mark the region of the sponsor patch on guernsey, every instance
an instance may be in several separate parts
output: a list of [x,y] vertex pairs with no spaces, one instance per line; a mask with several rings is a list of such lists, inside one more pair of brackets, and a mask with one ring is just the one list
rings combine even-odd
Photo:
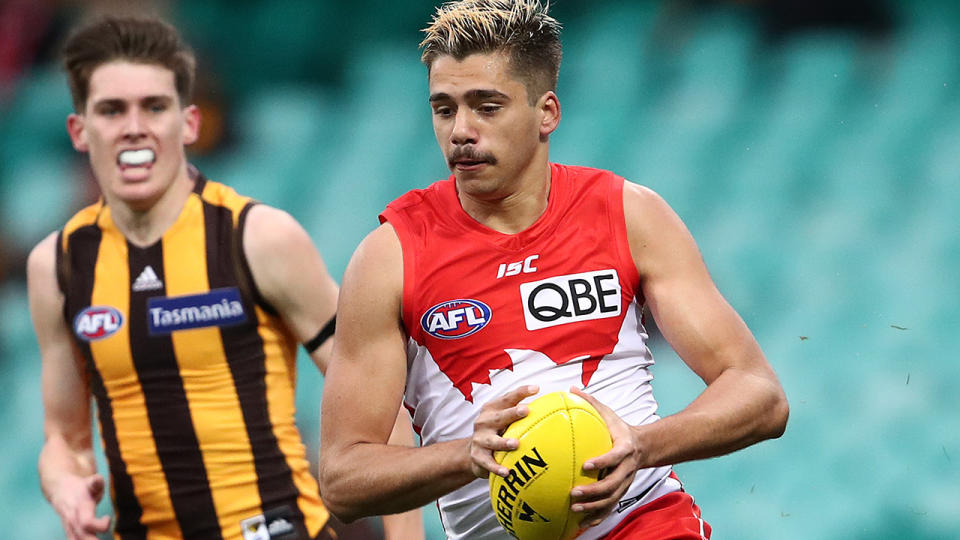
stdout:
[[206,293],[174,297],[154,297],[149,299],[147,314],[148,330],[151,335],[169,334],[174,331],[215,326],[228,326],[242,323],[248,320],[241,299],[239,290],[235,287],[212,290]]
[[421,328],[432,336],[442,339],[456,339],[465,337],[476,333],[488,324],[492,316],[492,310],[485,304],[477,300],[469,299],[457,299],[438,304],[427,310],[421,318]]
[[76,315],[74,322],[74,331],[79,338],[85,341],[96,341],[111,336],[122,327],[124,320],[123,315],[115,308],[108,306],[89,306]]
[[613,269],[602,270],[558,276],[520,285],[526,327],[530,331],[564,324],[619,316],[621,312],[621,288],[617,271]]

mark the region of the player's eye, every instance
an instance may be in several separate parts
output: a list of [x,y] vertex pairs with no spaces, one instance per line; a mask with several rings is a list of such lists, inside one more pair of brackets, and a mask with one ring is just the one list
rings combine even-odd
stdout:
[[110,117],[115,116],[121,113],[122,111],[121,107],[114,105],[105,105],[97,108],[96,111],[98,115]]
[[166,100],[162,99],[149,99],[144,101],[144,109],[148,112],[156,114],[161,113],[165,111],[169,108],[169,104]]

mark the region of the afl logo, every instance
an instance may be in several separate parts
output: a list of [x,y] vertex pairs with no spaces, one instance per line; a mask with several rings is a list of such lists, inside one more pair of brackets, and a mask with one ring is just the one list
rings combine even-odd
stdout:
[[479,331],[489,323],[492,315],[491,309],[482,302],[470,299],[458,299],[437,304],[425,312],[421,319],[421,327],[432,336],[442,339],[457,339],[471,335]]
[[123,316],[117,309],[107,306],[90,306],[81,311],[76,317],[74,321],[74,329],[77,336],[84,341],[93,341],[105,338],[113,334],[120,329],[123,323]]

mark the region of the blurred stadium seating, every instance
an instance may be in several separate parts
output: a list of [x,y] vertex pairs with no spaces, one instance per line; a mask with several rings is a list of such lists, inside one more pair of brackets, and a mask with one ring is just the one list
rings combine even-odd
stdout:
[[[556,1],[556,13],[565,25],[565,56],[559,91],[565,114],[551,151],[555,161],[608,168],[660,192],[688,223],[718,284],[754,331],[785,385],[793,410],[786,436],[723,458],[676,467],[721,539],[954,539],[960,520],[960,429],[957,392],[960,382],[960,216],[960,6],[949,0],[890,3],[893,26],[880,34],[846,26],[771,32],[757,3]],[[217,147],[193,158],[207,175],[292,213],[309,229],[337,278],[360,239],[376,225],[376,215],[393,197],[447,175],[431,132],[424,71],[415,46],[432,2],[399,3],[394,14],[375,9],[373,4],[300,1],[276,2],[170,2],[170,14],[201,54],[201,64],[221,91],[208,97],[225,108],[229,130]],[[60,538],[59,523],[39,492],[34,463],[43,438],[38,356],[29,319],[21,267],[26,251],[91,196],[81,157],[75,155],[63,130],[70,103],[62,73],[50,62],[37,62],[18,80],[12,97],[0,104],[0,208],[8,278],[0,287],[0,373],[11,390],[0,396],[2,506],[9,513],[8,537]],[[656,390],[665,415],[684,407],[703,387],[661,340],[654,339]],[[321,377],[302,362],[298,411],[305,440],[316,446]],[[443,538],[433,506],[427,506],[429,538]]]

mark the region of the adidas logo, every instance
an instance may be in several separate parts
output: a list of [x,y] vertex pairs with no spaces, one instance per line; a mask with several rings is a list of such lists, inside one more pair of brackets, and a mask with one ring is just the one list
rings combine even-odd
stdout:
[[144,269],[132,284],[132,290],[135,292],[139,292],[160,289],[164,286],[151,266],[147,265]]

